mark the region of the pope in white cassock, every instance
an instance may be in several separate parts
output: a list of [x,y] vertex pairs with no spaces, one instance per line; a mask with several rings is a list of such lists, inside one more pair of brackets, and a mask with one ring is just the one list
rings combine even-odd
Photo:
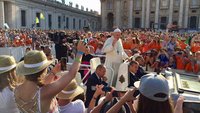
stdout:
[[[109,69],[106,72],[107,80],[108,78],[107,83],[110,85],[115,87],[116,82],[117,78],[118,70],[120,65],[123,61],[124,60],[128,58],[128,55],[125,53],[123,48],[121,38],[120,40],[121,34],[121,30],[117,28],[118,29],[115,29],[113,33],[111,38],[108,38],[105,42],[103,47],[102,50],[103,53],[106,53],[105,66]],[[112,68],[114,72],[114,74],[112,72],[109,68]],[[114,76],[112,77],[113,74]]]

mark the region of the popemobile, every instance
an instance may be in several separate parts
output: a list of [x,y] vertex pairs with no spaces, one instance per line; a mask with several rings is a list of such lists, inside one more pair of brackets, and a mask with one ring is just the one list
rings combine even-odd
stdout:
[[185,71],[172,69],[169,68],[165,70],[160,73],[167,78],[169,85],[171,96],[174,102],[175,100],[175,103],[179,96],[183,96],[185,99],[184,98],[183,109],[184,113],[200,113],[200,75],[191,73],[186,73]]

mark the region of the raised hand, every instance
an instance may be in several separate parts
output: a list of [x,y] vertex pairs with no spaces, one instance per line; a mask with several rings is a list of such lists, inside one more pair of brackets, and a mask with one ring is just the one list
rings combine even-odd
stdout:
[[121,98],[125,101],[131,101],[136,99],[133,95],[136,90],[136,88],[128,90],[124,96]]
[[94,96],[96,97],[105,93],[102,89],[104,86],[105,85],[96,85],[96,90]]
[[87,47],[83,41],[79,41],[77,46],[77,50],[81,52],[86,53],[88,52],[88,48]]
[[59,63],[58,62],[52,70],[53,73],[55,74],[61,71],[61,64]]
[[118,40],[119,39],[114,38],[112,45],[113,47],[115,45]]

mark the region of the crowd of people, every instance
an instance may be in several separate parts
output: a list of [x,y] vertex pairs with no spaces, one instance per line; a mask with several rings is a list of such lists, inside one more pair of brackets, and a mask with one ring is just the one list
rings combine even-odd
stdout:
[[[17,113],[21,112],[30,113],[72,113],[70,112],[79,113],[159,113],[183,113],[182,105],[184,98],[180,96],[177,101],[172,101],[167,80],[163,76],[158,74],[164,69],[169,68],[177,69],[196,74],[200,72],[200,33],[186,33],[182,34],[177,32],[157,32],[150,30],[130,30],[132,29],[121,30],[117,28],[112,32],[86,32],[82,31],[28,30],[0,30],[0,47],[11,47],[27,46],[26,53],[18,63],[12,56],[4,55],[0,55],[0,112],[5,113]],[[98,65],[93,73],[86,75],[89,70],[80,64],[90,65],[90,59],[101,56],[101,64]],[[124,62],[123,69],[127,69],[127,75],[125,74],[119,75],[118,71]],[[56,56],[51,53],[52,48],[48,45],[55,43]],[[67,63],[72,63],[71,68],[61,67]],[[77,73],[80,73],[82,82],[77,81]],[[63,64],[63,58],[67,61]],[[113,69],[113,72],[107,69],[109,68]]]
[[[133,30],[127,29],[129,30],[123,30],[120,36],[122,45],[125,52],[129,57],[135,55],[133,54],[138,53],[142,55],[145,61],[145,64],[150,68],[146,70],[159,70],[158,67],[162,68],[169,67],[184,70],[188,72],[192,72],[197,73],[199,72],[199,67],[195,59],[198,57],[198,52],[200,49],[200,33],[179,33],[169,32],[171,33],[165,32],[156,32],[149,30]],[[0,47],[7,47],[30,46],[34,49],[44,45],[50,45],[55,42],[54,39],[50,38],[49,34],[51,33],[64,32],[66,40],[62,41],[69,47],[64,51],[70,51],[64,57],[72,56],[73,58],[75,52],[74,49],[75,42],[81,39],[85,41],[89,46],[93,54],[104,54],[106,50],[102,51],[103,46],[105,42],[112,34],[109,32],[102,32],[86,33],[82,31],[67,31],[45,30],[35,30],[26,29],[22,30],[0,30]],[[58,58],[59,54],[55,54],[60,61],[62,55]],[[110,57],[109,61],[114,59]],[[107,66],[107,61],[106,64]]]

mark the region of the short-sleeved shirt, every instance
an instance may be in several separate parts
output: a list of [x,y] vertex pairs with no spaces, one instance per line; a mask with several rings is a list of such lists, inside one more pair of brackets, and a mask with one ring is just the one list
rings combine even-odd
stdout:
[[15,104],[14,92],[9,89],[9,87],[7,87],[3,89],[0,93],[0,113],[19,113],[19,109],[17,107],[16,102]]
[[71,102],[68,104],[64,106],[59,106],[60,110],[60,113],[85,113],[85,108],[84,104],[82,100],[77,100],[72,102]]

